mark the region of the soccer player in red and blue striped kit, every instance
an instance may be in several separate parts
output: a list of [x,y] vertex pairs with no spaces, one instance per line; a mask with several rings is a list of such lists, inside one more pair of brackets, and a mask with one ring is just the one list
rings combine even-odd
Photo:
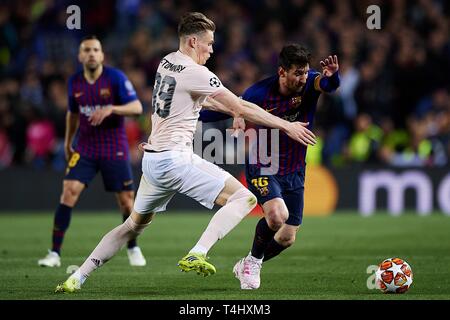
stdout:
[[[240,281],[241,289],[257,289],[260,285],[260,272],[262,263],[276,256],[295,242],[296,234],[302,222],[304,197],[304,188],[307,145],[294,141],[283,132],[279,132],[278,150],[271,150],[271,163],[266,164],[265,160],[259,158],[259,151],[255,150],[254,154],[258,155],[256,163],[246,163],[246,178],[249,188],[256,196],[263,209],[264,215],[257,224],[252,248],[249,254],[237,262],[233,269],[234,274]],[[333,92],[338,88],[340,83],[338,71],[339,67],[337,56],[331,56],[321,61],[322,73],[309,68],[311,56],[307,49],[298,44],[290,44],[283,47],[279,56],[278,74],[258,82],[246,90],[241,99],[257,104],[272,114],[289,121],[299,121],[308,124],[307,129],[312,129],[318,98],[322,92]],[[271,146],[270,135],[264,137],[260,136],[258,129],[270,129],[265,127],[256,126],[257,137],[258,141],[250,142],[254,146]],[[206,122],[224,118],[210,111],[202,111],[200,119]]]
[[[101,172],[105,189],[110,192],[115,192],[118,204],[124,220],[130,215],[134,202],[134,186],[131,165],[129,159],[129,148],[124,125],[124,116],[134,116],[142,113],[142,106],[131,83],[123,72],[117,69],[103,65],[104,55],[100,41],[94,36],[89,36],[81,40],[78,58],[84,69],[72,75],[68,83],[68,109],[66,119],[65,150],[66,159],[68,163],[63,183],[63,189],[59,204],[55,212],[52,242],[52,248],[46,256],[38,261],[39,266],[57,267],[61,265],[60,252],[65,233],[70,225],[72,209],[76,204],[81,193],[88,185],[99,171]],[[135,239],[128,242],[128,255],[131,266],[144,266],[146,261]]]

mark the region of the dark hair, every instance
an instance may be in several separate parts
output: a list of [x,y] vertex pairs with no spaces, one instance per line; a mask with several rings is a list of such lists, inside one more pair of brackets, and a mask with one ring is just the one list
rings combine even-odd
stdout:
[[96,35],[88,35],[86,36],[85,36],[82,38],[80,43],[81,43],[88,40],[96,40],[100,41]]
[[178,26],[178,36],[180,37],[193,34],[197,34],[208,30],[215,31],[215,25],[213,21],[209,19],[203,14],[199,12],[189,12],[182,16]]
[[310,63],[311,57],[311,53],[304,47],[298,44],[290,44],[284,46],[281,51],[279,55],[279,66],[286,70],[288,70],[294,65],[301,67],[303,67]]

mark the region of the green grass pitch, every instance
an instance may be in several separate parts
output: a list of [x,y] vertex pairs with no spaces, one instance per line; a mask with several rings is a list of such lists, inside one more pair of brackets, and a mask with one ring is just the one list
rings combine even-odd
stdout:
[[[125,249],[91,276],[85,284],[81,292],[71,295],[53,293],[55,286],[67,278],[67,268],[72,265],[80,265],[107,231],[120,223],[120,215],[116,213],[83,213],[75,211],[62,249],[62,268],[42,268],[37,265],[37,260],[43,256],[50,244],[50,233],[53,217],[51,213],[0,213],[0,300],[30,299],[59,300],[141,299],[150,300],[276,300],[281,299],[290,300],[353,299],[364,300],[450,299],[450,218],[438,212],[422,218],[410,211],[396,218],[380,212],[371,217],[362,217],[353,212],[340,212],[327,217],[305,217],[295,245],[279,256],[263,265],[261,289],[251,291],[242,291],[232,272],[233,264],[250,250],[257,217],[248,217],[209,252],[210,260],[217,268],[217,274],[206,279],[193,273],[181,273],[176,265],[178,260],[193,246],[212,215],[189,212],[181,213],[159,214],[138,241],[148,261],[147,267],[129,267]],[[407,294],[388,295],[366,287],[371,281],[367,268],[393,256],[401,257],[411,264],[414,274],[414,283]]]

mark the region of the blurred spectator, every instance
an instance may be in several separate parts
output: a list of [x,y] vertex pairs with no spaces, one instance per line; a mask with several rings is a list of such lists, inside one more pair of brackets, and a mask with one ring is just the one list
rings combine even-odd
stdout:
[[33,73],[30,73],[26,75],[20,90],[21,100],[28,103],[41,110],[39,111],[45,112],[44,95],[43,89],[37,75]]
[[371,62],[367,62],[360,67],[360,78],[355,93],[355,99],[357,104],[358,112],[368,114],[377,124],[384,116],[390,116],[390,109],[392,108],[391,93],[391,86],[377,65]]
[[51,160],[52,166],[55,170],[62,171],[66,168],[66,163],[64,149],[64,143],[66,122],[67,102],[67,87],[62,79],[53,79],[48,86],[48,95],[47,99],[48,109],[48,117],[54,125],[56,138],[53,156]]
[[27,151],[29,160],[32,165],[37,168],[41,168],[45,167],[48,161],[54,150],[56,142],[56,136],[54,127],[52,122],[48,120],[42,119],[36,119],[28,126],[26,135],[27,137]]
[[322,136],[323,134],[323,130],[319,127],[320,128],[316,128],[315,132],[316,140],[316,144],[312,146],[308,146],[308,148],[305,160],[308,166],[314,165],[318,165],[323,164],[323,154],[324,140]]
[[346,152],[346,156],[350,163],[373,163],[377,162],[376,156],[382,137],[382,130],[378,126],[373,123],[370,115],[362,113],[357,116],[355,120],[355,132],[351,136]]
[[12,147],[10,142],[8,136],[3,128],[0,127],[0,169],[3,169],[9,166],[12,162],[13,153],[12,152]]
[[145,141],[142,136],[140,127],[137,121],[128,118],[125,122],[125,131],[127,135],[129,145],[130,159],[131,163],[136,164],[140,162],[142,155],[138,148],[138,146],[141,142]]
[[426,128],[424,123],[412,117],[408,119],[409,142],[405,149],[400,153],[392,153],[389,159],[389,163],[395,166],[419,166],[430,165],[432,160],[432,143],[426,137]]

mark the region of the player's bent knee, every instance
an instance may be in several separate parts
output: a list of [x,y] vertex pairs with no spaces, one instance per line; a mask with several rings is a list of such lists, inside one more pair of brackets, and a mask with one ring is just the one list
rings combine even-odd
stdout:
[[243,188],[241,188],[231,195],[227,201],[227,204],[235,201],[241,203],[246,208],[245,212],[246,211],[245,215],[247,215],[255,207],[257,203],[257,199],[256,196],[247,189]]
[[276,208],[271,209],[266,213],[266,217],[267,223],[272,230],[279,230],[288,218],[288,214],[285,210],[278,208],[274,207]]
[[277,242],[284,247],[288,247],[292,246],[295,242],[295,236],[285,236],[281,235],[283,236],[278,237]]
[[154,212],[146,213],[140,213],[137,211],[133,209],[130,215],[134,222],[138,224],[146,224],[152,221],[155,214]]
[[81,190],[78,188],[70,184],[64,184],[63,191],[60,199],[61,203],[65,204],[69,206],[74,206],[80,196]]
[[253,195],[249,190],[248,194],[249,193],[248,197],[247,202],[249,205],[250,210],[252,210],[256,207],[257,203],[257,199],[255,195]]
[[256,207],[257,199],[248,189],[244,188],[240,188],[228,198],[227,203],[228,203],[239,200],[245,200],[247,205],[250,207],[248,208],[252,208]]
[[273,217],[269,217],[268,216],[267,223],[270,229],[275,230],[279,230],[283,224],[285,222],[279,217],[275,216]]
[[145,228],[149,226],[152,221],[153,220],[149,219],[151,220],[145,223],[136,223],[131,215],[125,220],[125,222],[124,223],[132,234],[138,236],[136,235],[140,235],[143,232]]

